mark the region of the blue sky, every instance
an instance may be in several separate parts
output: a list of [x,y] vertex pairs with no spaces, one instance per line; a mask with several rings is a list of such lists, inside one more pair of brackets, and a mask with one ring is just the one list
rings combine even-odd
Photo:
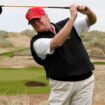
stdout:
[[[86,5],[90,7],[96,14],[98,19],[97,23],[91,27],[91,30],[105,31],[105,13],[103,13],[105,5],[105,1],[103,0],[0,0],[0,5],[25,5],[42,6],[69,6],[74,3],[80,4],[82,5]],[[32,27],[27,24],[27,20],[25,18],[26,10],[27,12],[28,8],[11,8],[3,7],[3,11],[1,15],[0,16],[0,30],[5,30],[10,32],[11,31],[16,32],[20,32],[26,29],[32,29]],[[59,9],[45,9],[50,18],[51,22],[56,22],[69,16],[69,10]],[[83,16],[84,15],[79,14],[78,17],[79,18]]]

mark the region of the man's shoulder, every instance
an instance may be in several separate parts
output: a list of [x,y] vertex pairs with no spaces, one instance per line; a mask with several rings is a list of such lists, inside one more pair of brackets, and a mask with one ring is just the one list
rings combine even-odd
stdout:
[[66,24],[69,19],[70,18],[65,18],[67,19],[64,19],[60,21],[57,22],[56,25],[60,25],[61,26]]
[[52,33],[48,32],[39,32],[41,33],[37,33],[37,35],[33,36],[31,40],[31,42],[38,40],[36,39],[45,38],[52,38],[53,37]]

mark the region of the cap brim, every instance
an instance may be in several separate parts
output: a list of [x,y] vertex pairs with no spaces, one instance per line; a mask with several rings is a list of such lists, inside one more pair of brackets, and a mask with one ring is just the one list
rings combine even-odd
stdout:
[[29,24],[31,23],[29,22],[33,19],[38,19],[42,17],[42,15],[38,16],[35,16],[30,19],[28,23]]

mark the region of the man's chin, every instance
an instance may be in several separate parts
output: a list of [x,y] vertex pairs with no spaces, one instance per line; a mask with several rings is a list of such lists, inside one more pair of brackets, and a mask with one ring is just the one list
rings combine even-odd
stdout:
[[48,32],[50,30],[46,29],[43,29],[39,30],[39,32]]

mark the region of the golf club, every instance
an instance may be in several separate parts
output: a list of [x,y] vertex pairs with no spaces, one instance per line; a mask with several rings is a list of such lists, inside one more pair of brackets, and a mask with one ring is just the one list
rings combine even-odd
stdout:
[[0,5],[0,14],[1,14],[3,10],[2,11],[2,7],[13,7],[20,8],[24,8],[37,7],[45,8],[49,8],[62,9],[69,9],[71,7],[66,7],[54,6],[22,6],[10,5]]

